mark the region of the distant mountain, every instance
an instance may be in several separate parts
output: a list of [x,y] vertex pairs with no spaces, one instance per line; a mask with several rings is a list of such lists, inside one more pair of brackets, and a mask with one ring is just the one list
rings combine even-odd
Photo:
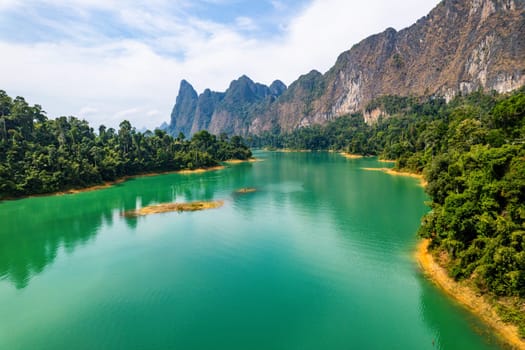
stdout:
[[286,89],[286,85],[280,81],[275,81],[269,86],[253,82],[248,76],[243,76],[233,81],[225,92],[216,92],[206,89],[200,96],[187,81],[183,80],[180,86],[179,93],[171,115],[171,122],[167,130],[172,134],[176,135],[181,132],[188,136],[205,129],[216,134],[224,133],[229,134],[247,134],[252,120],[251,116],[264,113]]
[[300,77],[287,88],[280,82],[275,82],[269,87],[254,83],[245,76],[233,82],[225,93],[218,93],[207,90],[199,96],[187,82],[183,81],[172,115],[170,129],[172,133],[182,132],[190,134],[204,128],[214,133],[220,133],[248,135],[273,130],[290,131],[302,126],[321,124],[345,114],[363,111],[367,122],[373,122],[383,111],[365,109],[372,100],[382,95],[419,96],[442,96],[449,100],[459,93],[464,94],[480,89],[507,92],[525,85],[525,0],[443,0],[427,15],[411,26],[398,32],[391,28],[365,39],[340,55],[334,66],[324,74],[314,71]]
[[164,131],[167,131],[169,128],[169,124],[166,122],[164,122],[157,128]]

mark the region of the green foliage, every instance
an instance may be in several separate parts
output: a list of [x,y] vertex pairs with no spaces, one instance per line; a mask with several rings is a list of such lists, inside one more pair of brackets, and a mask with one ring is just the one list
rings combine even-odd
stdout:
[[267,132],[260,135],[253,135],[248,138],[249,143],[253,147],[286,148],[299,150],[303,149],[316,150],[343,150],[355,153],[363,153],[368,154],[372,152],[368,147],[369,143],[367,139],[369,132],[365,123],[360,115],[352,115],[338,118],[327,125],[322,127],[318,125],[298,129],[291,133],[287,134],[281,134],[280,129],[276,127],[273,132]]
[[398,69],[402,68],[404,65],[404,61],[400,54],[399,53],[395,53],[392,58],[394,67]]
[[520,309],[519,304],[515,305],[507,306],[500,304],[497,307],[498,314],[501,316],[503,321],[511,323],[517,325],[520,337],[525,338],[525,315]]
[[199,132],[190,140],[186,140],[183,134],[175,139],[162,130],[140,133],[127,120],[120,123],[118,131],[100,125],[98,136],[86,121],[71,117],[61,117],[49,121],[39,105],[31,106],[21,97],[11,99],[5,92],[0,90],[0,199],[60,191],[72,188],[81,188],[129,175],[151,172],[209,167],[228,159],[246,159],[252,156],[240,137],[223,137],[219,139],[205,131]]

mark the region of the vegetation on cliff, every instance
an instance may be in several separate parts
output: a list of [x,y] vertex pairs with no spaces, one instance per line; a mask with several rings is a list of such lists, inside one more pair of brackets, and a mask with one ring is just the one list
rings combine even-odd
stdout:
[[229,138],[224,135],[217,137],[205,131],[197,132],[190,141],[181,134],[175,139],[162,130],[139,132],[127,121],[121,122],[118,130],[100,125],[97,135],[86,121],[71,117],[61,117],[54,120],[48,119],[39,105],[30,106],[22,97],[11,98],[4,91],[0,91],[0,199],[4,198],[49,193],[99,184],[126,176],[152,172],[171,171],[209,167],[217,165],[219,161],[231,159],[248,159],[252,155],[239,136]]
[[338,150],[396,160],[396,169],[423,174],[428,182],[426,190],[432,199],[430,212],[423,218],[420,235],[431,239],[430,247],[439,257],[453,279],[466,281],[479,292],[493,297],[504,319],[518,324],[521,335],[525,336],[525,87],[510,95],[486,94],[479,92],[455,99],[448,104],[440,99],[419,100],[415,98],[385,97],[373,102],[370,108],[380,108],[392,115],[388,118],[381,118],[373,125],[365,124],[361,115],[348,116],[336,120],[323,127],[315,126],[300,129],[286,135],[264,134],[250,139],[252,145],[315,150]]

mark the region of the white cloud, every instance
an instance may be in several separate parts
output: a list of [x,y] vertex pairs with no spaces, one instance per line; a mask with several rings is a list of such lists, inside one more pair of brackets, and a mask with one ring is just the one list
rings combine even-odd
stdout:
[[142,110],[139,108],[130,108],[132,109],[123,110],[116,113],[115,112],[115,117],[124,119],[125,118],[128,116],[136,114],[140,112]]
[[[0,42],[0,50],[3,54],[0,69],[0,89],[5,89],[9,95],[22,95],[32,104],[41,104],[50,117],[72,114],[79,110],[79,117],[86,118],[95,129],[102,123],[109,127],[116,127],[124,117],[138,128],[152,128],[168,120],[177,94],[180,79],[188,79],[199,92],[208,87],[217,90],[225,90],[231,80],[245,73],[255,80],[268,84],[278,78],[288,84],[313,68],[324,72],[332,66],[340,53],[359,41],[390,26],[400,29],[425,16],[438,0],[408,0],[400,2],[381,0],[369,0],[365,3],[345,0],[315,0],[287,24],[281,35],[268,38],[252,37],[245,30],[256,26],[254,19],[240,16],[232,27],[201,18],[170,12],[166,9],[168,1],[156,0],[155,6],[131,6],[123,2],[107,0],[75,0],[68,3],[81,9],[100,8],[114,12],[125,24],[146,34],[148,39],[139,38],[115,39],[104,37],[97,38],[96,44],[84,45],[84,37],[96,34],[96,29],[80,24],[74,28],[62,28],[80,39],[33,44]],[[0,7],[17,5],[15,1],[0,0]],[[180,9],[188,9],[191,5],[187,1],[180,1]],[[280,1],[271,1],[276,9],[284,4]],[[148,8],[156,8],[154,13]]]
[[100,111],[96,108],[87,106],[82,108],[81,109],[78,113],[79,117],[84,118],[88,116],[92,116],[99,112]]
[[276,0],[271,0],[273,1],[270,1],[272,5],[276,10],[281,11],[285,10],[286,8],[286,4],[284,2]]
[[246,30],[250,31],[258,29],[258,28],[254,20],[248,17],[242,16],[235,18],[235,21],[238,28],[242,30]]
[[0,10],[3,10],[14,7],[15,6],[19,3],[18,2],[17,0],[0,0]]

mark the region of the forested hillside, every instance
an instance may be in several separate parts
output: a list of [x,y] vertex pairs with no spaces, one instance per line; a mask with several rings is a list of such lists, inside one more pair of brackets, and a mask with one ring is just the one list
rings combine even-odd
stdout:
[[96,134],[86,121],[71,117],[61,117],[53,120],[48,119],[39,105],[30,106],[22,97],[11,98],[5,92],[0,90],[0,199],[27,195],[48,193],[98,184],[125,176],[151,172],[180,170],[214,166],[227,159],[248,159],[252,154],[239,137],[228,137],[224,135],[218,138],[204,130],[195,134],[191,140],[186,140],[182,134],[175,138],[160,130],[139,132],[127,121],[121,122],[118,130],[101,125]]
[[300,129],[285,135],[267,133],[249,140],[255,146],[318,150],[338,150],[396,160],[396,169],[424,174],[428,184],[425,191],[432,197],[431,210],[423,219],[419,235],[431,239],[431,247],[455,280],[466,280],[482,293],[493,296],[503,317],[519,325],[521,334],[525,337],[525,105],[525,87],[510,95],[485,94],[478,92],[462,97],[458,97],[448,104],[439,99],[419,100],[415,98],[403,98],[388,96],[373,101],[369,108],[379,107],[392,116],[371,125],[365,124],[361,115],[343,117],[323,127],[317,126]]

